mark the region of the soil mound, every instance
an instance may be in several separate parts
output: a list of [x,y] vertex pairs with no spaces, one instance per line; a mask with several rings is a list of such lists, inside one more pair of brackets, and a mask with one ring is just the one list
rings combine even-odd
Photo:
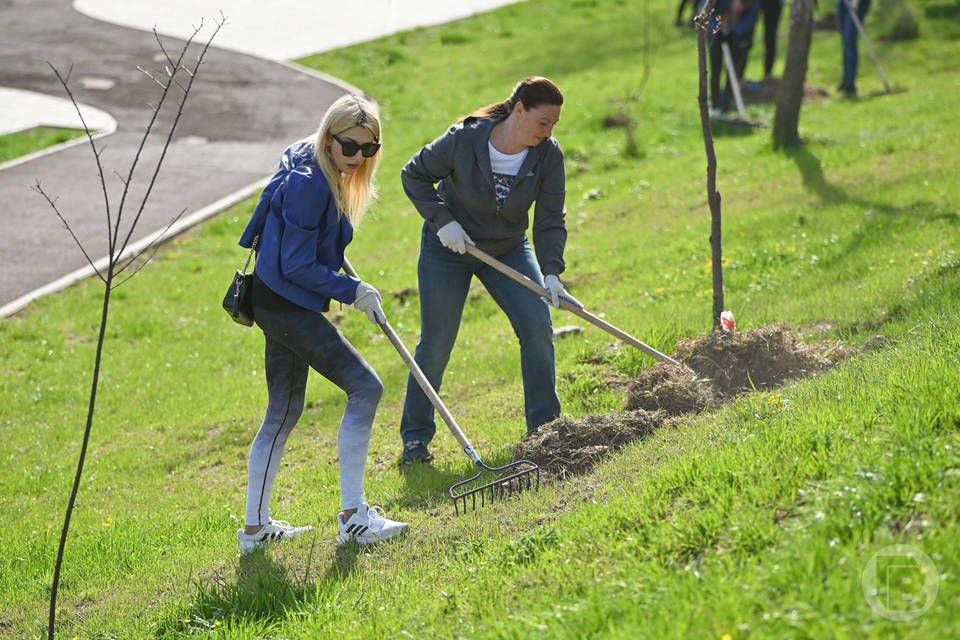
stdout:
[[731,333],[714,332],[693,340],[682,339],[671,357],[682,363],[681,368],[661,362],[628,382],[624,412],[580,418],[562,417],[546,425],[514,447],[513,460],[533,460],[544,472],[560,475],[583,472],[605,455],[636,439],[649,435],[672,417],[719,407],[745,391],[774,389],[788,380],[826,371],[854,353],[853,349],[834,343],[802,344],[785,325],[779,324],[747,331]]

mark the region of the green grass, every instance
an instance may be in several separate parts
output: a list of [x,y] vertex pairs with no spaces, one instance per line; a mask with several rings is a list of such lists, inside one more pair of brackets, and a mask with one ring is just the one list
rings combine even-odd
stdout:
[[0,163],[6,162],[84,135],[83,130],[57,128],[53,127],[40,126],[23,131],[0,136]]
[[[743,329],[783,320],[813,339],[830,338],[858,346],[879,332],[891,341],[823,374],[683,422],[613,455],[590,473],[455,519],[444,489],[470,472],[469,463],[441,424],[434,466],[399,474],[398,422],[407,370],[386,339],[349,308],[332,315],[381,376],[387,389],[375,424],[366,484],[369,498],[412,526],[406,539],[370,550],[334,548],[334,519],[339,503],[335,442],[343,395],[320,377],[311,377],[305,413],[287,449],[274,496],[275,517],[316,525],[316,535],[237,564],[235,532],[244,507],[247,451],[265,405],[261,335],[231,323],[219,307],[230,274],[246,256],[235,244],[254,204],[250,199],[173,242],[114,295],[94,430],[67,549],[60,591],[59,637],[130,638],[312,638],[335,631],[379,637],[724,637],[925,638],[957,636],[960,433],[960,259],[957,255],[960,136],[951,108],[960,93],[950,15],[933,2],[916,2],[920,28],[917,41],[875,44],[888,77],[907,92],[849,102],[833,98],[803,107],[800,124],[806,145],[792,153],[775,152],[765,131],[717,130],[718,186],[723,196],[726,303]],[[627,157],[623,131],[601,126],[640,79],[642,8],[626,1],[532,1],[440,27],[416,30],[306,59],[306,63],[362,87],[381,103],[385,129],[380,201],[359,230],[348,255],[363,277],[385,292],[384,310],[410,349],[420,328],[414,285],[420,218],[400,191],[399,168],[462,113],[505,97],[517,79],[536,72],[555,79],[568,98],[555,133],[567,156],[569,238],[565,281],[587,308],[662,351],[711,328],[709,217],[704,190],[705,162],[697,112],[694,38],[671,26],[675,4],[657,1],[652,9],[653,75],[635,108],[640,156]],[[0,417],[8,460],[0,485],[0,637],[26,637],[43,632],[57,541],[82,435],[102,290],[90,279],[0,322]],[[441,395],[487,462],[503,463],[523,431],[518,348],[506,318],[478,285],[471,298]],[[633,375],[653,362],[588,325],[583,333],[557,342],[558,383],[565,412],[578,416],[620,409],[624,398],[605,383],[610,375]],[[873,553],[902,542],[929,554],[941,579],[932,609],[912,622],[893,622],[870,610],[860,578]],[[836,33],[814,34],[808,82],[832,89],[840,76],[840,42]],[[864,54],[858,84],[863,96],[883,87]],[[763,48],[757,45],[746,75],[755,78]],[[772,107],[755,107],[751,116],[770,119]],[[556,314],[555,324],[575,324],[573,316]]]

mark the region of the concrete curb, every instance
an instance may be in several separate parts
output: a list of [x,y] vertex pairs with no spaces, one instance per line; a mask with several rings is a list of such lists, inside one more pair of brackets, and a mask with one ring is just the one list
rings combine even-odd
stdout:
[[[264,187],[268,181],[268,177],[249,185],[189,215],[182,218],[168,228],[159,230],[129,245],[117,260],[120,261],[156,244],[167,241],[189,228],[236,204]],[[45,295],[56,292],[93,275],[106,267],[109,262],[109,256],[104,256],[90,265],[76,270],[48,284],[18,298],[0,308],[0,317],[7,317],[26,307],[29,303]]]

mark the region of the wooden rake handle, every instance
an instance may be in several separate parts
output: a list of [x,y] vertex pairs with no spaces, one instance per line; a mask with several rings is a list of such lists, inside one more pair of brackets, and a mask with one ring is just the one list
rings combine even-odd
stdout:
[[[560,307],[576,315],[656,359],[661,361],[680,366],[680,363],[594,315],[562,298],[560,298]],[[472,245],[466,244],[466,252],[543,297],[549,299],[550,295],[545,289],[525,275],[519,272]]]
[[[419,385],[467,455],[478,466],[482,465],[480,458],[458,424],[424,374],[395,331],[389,323],[377,321],[377,323],[401,357]],[[348,260],[344,258],[343,271],[356,279],[361,279]]]

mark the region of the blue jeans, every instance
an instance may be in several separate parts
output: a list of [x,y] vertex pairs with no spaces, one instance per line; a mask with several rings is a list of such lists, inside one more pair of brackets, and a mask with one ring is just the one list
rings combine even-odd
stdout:
[[[521,368],[524,391],[526,427],[528,433],[560,416],[560,404],[555,385],[555,361],[552,325],[549,309],[538,295],[468,254],[458,254],[444,247],[433,230],[424,223],[418,265],[418,277],[421,315],[421,336],[415,351],[415,360],[435,390],[439,391],[445,369],[456,339],[471,279],[476,275],[494,300],[507,315],[520,344]],[[435,435],[436,425],[433,407],[411,374],[408,381],[400,431],[403,443],[418,442],[429,443]],[[522,243],[497,259],[542,285],[543,279],[531,247],[525,237]]]
[[[843,68],[842,87],[851,89],[855,87],[858,64],[858,39],[859,35],[854,22],[850,15],[849,8],[845,0],[838,0],[836,13],[838,29],[842,39],[843,59]],[[857,18],[862,23],[870,7],[870,0],[860,0],[856,9]]]

